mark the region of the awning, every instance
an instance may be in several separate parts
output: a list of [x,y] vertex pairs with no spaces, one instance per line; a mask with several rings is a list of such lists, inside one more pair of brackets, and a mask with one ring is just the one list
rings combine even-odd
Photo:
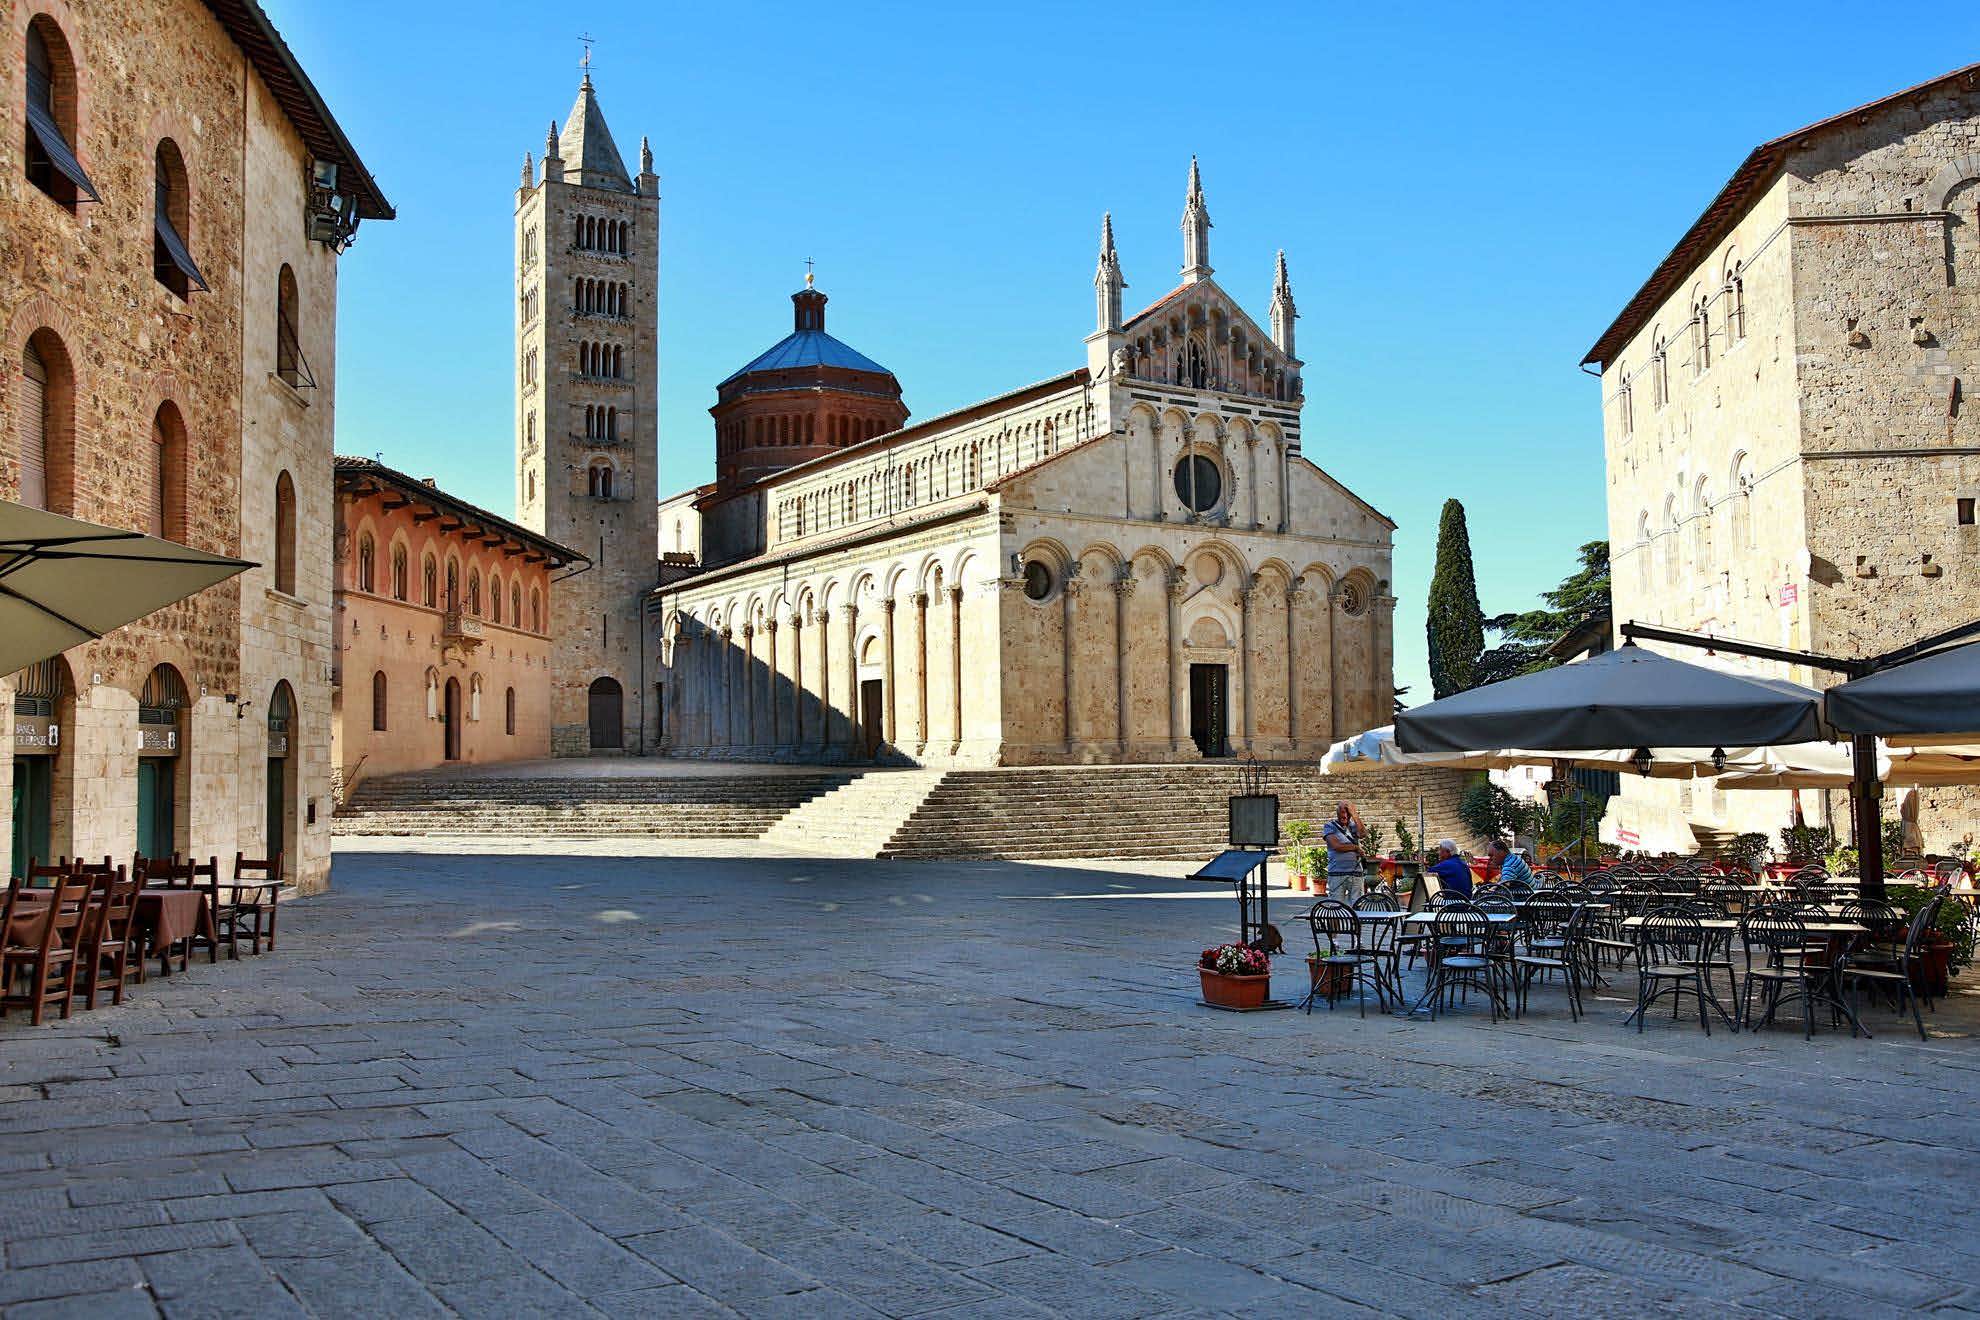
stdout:
[[1568,752],[1515,748],[1469,751],[1404,752],[1396,742],[1394,726],[1382,726],[1333,744],[1321,758],[1321,771],[1328,774],[1354,774],[1389,768],[1421,767],[1479,771],[1565,766],[1569,768],[1640,774],[1655,778],[1688,779],[1714,773],[1713,748],[1651,748],[1649,760],[1641,763],[1634,748],[1590,749]]
[[0,675],[6,675],[89,641],[254,566],[249,562],[204,552],[161,539],[92,524],[7,501],[0,501]]
[[1956,646],[1880,670],[1831,688],[1826,695],[1828,717],[1836,728],[1855,733],[1871,733],[1910,740],[1924,738],[1942,742],[1980,739],[1980,641]]
[[27,108],[27,128],[29,134],[47,157],[54,169],[66,178],[91,201],[100,203],[101,199],[56,124],[44,108],[38,105],[30,98]]
[[1778,680],[1753,678],[1669,658],[1630,643],[1615,650],[1576,662],[1463,692],[1398,715],[1395,727],[1398,744],[1407,752],[1469,751],[1516,747],[1562,752],[1643,747],[1742,747],[1817,740],[1823,736],[1820,692]]
[[188,280],[193,287],[201,291],[207,291],[208,287],[185,245],[167,217],[161,212],[155,212],[155,232],[170,261]]

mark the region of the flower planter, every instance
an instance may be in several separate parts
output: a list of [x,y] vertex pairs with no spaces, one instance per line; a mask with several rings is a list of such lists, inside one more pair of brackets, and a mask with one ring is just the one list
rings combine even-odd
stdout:
[[1269,973],[1256,975],[1229,975],[1198,967],[1204,1002],[1214,1007],[1239,1010],[1257,1009],[1263,1006],[1269,995],[1271,977]]
[[1351,991],[1353,982],[1351,965],[1323,963],[1310,956],[1307,960],[1311,985],[1316,997],[1331,1000],[1342,997]]
[[1942,998],[1949,993],[1949,974],[1953,943],[1949,937],[1937,930],[1929,930],[1923,933],[1918,954],[1918,963],[1912,971],[1913,990],[1924,998]]
[[1294,873],[1292,877],[1292,888],[1297,892],[1306,893],[1309,889],[1309,877],[1303,873]]
[[1385,881],[1393,883],[1401,871],[1402,864],[1399,859],[1392,857],[1382,857],[1377,859],[1377,867],[1381,878]]

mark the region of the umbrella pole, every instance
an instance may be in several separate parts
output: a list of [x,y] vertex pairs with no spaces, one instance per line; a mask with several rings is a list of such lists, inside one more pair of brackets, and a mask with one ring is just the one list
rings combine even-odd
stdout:
[[1880,802],[1882,786],[1877,774],[1876,739],[1873,735],[1858,734],[1851,737],[1854,773],[1851,794],[1858,854],[1861,885],[1860,894],[1864,899],[1881,900],[1885,899],[1885,873],[1882,845]]

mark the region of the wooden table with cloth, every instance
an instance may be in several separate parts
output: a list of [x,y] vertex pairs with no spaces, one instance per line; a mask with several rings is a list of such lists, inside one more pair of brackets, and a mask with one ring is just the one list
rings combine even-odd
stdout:
[[214,920],[204,889],[177,887],[147,887],[138,894],[133,922],[146,956],[157,955],[162,975],[170,975],[171,948],[185,942],[180,958],[180,970],[186,970],[190,955],[190,939],[196,936],[218,943]]

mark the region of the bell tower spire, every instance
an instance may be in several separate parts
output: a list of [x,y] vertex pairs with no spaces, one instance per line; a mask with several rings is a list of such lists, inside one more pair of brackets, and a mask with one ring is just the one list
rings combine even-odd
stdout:
[[1275,276],[1270,313],[1271,335],[1274,345],[1288,358],[1296,358],[1294,324],[1297,313],[1290,286],[1284,251],[1277,252]]
[[1122,293],[1127,286],[1123,277],[1115,245],[1110,213],[1104,213],[1099,256],[1094,281],[1097,303],[1097,329],[1105,334],[1122,330]]
[[1181,224],[1184,238],[1184,261],[1181,274],[1185,283],[1193,283],[1210,277],[1213,271],[1209,261],[1209,233],[1212,223],[1206,206],[1196,157],[1192,156],[1186,202]]

